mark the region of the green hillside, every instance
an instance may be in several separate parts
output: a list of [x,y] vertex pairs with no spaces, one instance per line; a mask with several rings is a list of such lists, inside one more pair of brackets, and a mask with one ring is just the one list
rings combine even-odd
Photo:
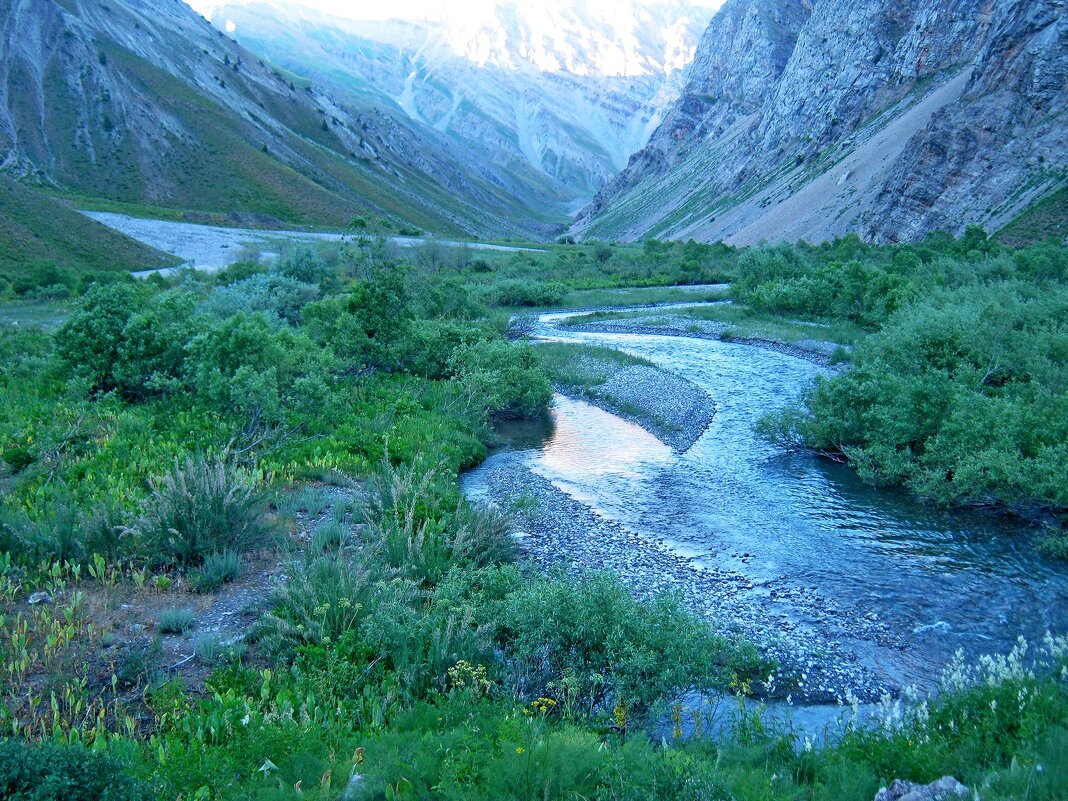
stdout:
[[36,190],[0,176],[0,274],[11,278],[25,271],[38,268],[42,263],[52,263],[58,267],[79,271],[120,270],[127,271],[148,269],[176,264],[176,258],[143,245],[82,215],[64,203]]

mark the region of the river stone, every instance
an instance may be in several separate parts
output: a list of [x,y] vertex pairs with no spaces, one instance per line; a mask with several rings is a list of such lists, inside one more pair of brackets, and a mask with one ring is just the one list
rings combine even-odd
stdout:
[[874,801],[949,801],[953,799],[968,798],[971,794],[968,788],[951,776],[945,776],[927,785],[923,785],[901,780],[896,780],[887,788],[881,788]]

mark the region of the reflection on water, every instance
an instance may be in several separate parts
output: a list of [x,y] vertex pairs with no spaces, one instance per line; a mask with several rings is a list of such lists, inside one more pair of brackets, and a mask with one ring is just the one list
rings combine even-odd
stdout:
[[1038,640],[1047,630],[1068,631],[1068,570],[1036,555],[1033,532],[1022,524],[981,514],[953,513],[922,504],[897,491],[874,490],[860,482],[850,469],[803,454],[785,454],[759,438],[752,429],[759,416],[790,404],[824,370],[808,362],[768,350],[723,342],[639,335],[553,332],[554,336],[614,347],[650,360],[685,377],[709,391],[718,409],[710,428],[686,454],[676,454],[639,427],[581,402],[558,398],[553,411],[555,428],[544,442],[518,446],[531,468],[600,514],[634,531],[676,544],[680,552],[747,576],[758,584],[816,592],[827,606],[884,621],[904,644],[904,649],[855,644],[894,683],[926,683],[959,647],[969,654],[1008,650],[1019,635]]

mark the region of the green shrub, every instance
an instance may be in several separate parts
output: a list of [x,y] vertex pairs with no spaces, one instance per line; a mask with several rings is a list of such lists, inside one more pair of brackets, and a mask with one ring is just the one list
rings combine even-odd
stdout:
[[552,388],[541,366],[534,348],[526,344],[510,343],[500,340],[478,342],[459,347],[454,353],[450,366],[457,379],[472,396],[480,399],[492,415],[499,417],[533,418],[546,413],[552,397]]
[[496,639],[507,651],[510,680],[517,694],[530,697],[545,696],[554,698],[566,713],[592,715],[622,708],[631,718],[640,719],[663,702],[670,700],[687,690],[725,689],[736,676],[753,677],[764,668],[754,648],[738,646],[713,632],[709,625],[683,610],[674,600],[662,597],[648,603],[637,602],[615,578],[603,574],[576,578],[535,579],[491,607]]
[[262,313],[281,324],[300,325],[303,307],[318,299],[321,293],[316,284],[304,283],[286,275],[261,273],[216,289],[204,303],[204,309],[220,318],[228,318],[240,312],[251,313]]
[[218,553],[213,553],[206,556],[202,566],[193,574],[192,581],[193,585],[198,592],[207,593],[213,592],[226,583],[232,583],[238,579],[242,571],[242,562],[241,557],[237,552],[228,549]]
[[806,397],[802,407],[761,425],[774,439],[801,441],[817,449],[845,453],[863,478],[877,484],[904,484],[921,496],[943,502],[1001,503],[1023,509],[1042,504],[1058,509],[1068,508],[1068,397],[1064,380],[1066,360],[1063,343],[1068,327],[1068,289],[1041,290],[1015,281],[996,284],[936,292],[892,316],[881,332],[866,339],[856,350],[853,368],[829,379],[820,380]]
[[1,739],[0,744],[0,798],[10,801],[144,801],[152,797],[148,785],[131,776],[125,763],[110,755],[91,752],[81,744],[63,745],[52,741],[34,745],[21,740]]
[[157,618],[157,624],[160,632],[166,634],[183,634],[191,628],[195,619],[195,615],[192,609],[184,608],[175,608],[161,611]]
[[437,488],[440,476],[437,470],[425,471],[413,465],[395,467],[385,464],[369,481],[364,517],[367,537],[381,560],[408,578],[431,585],[437,583],[452,569],[459,566],[480,567],[509,560],[514,557],[515,549],[509,521],[492,510],[472,507],[461,501],[454,507],[445,507]]
[[260,495],[252,476],[232,462],[216,457],[195,456],[174,464],[170,472],[154,481],[152,491],[132,529],[142,539],[149,551],[149,559],[156,564],[175,564],[186,567],[200,565],[208,555],[228,550],[241,551],[267,534]]
[[487,292],[487,300],[497,305],[517,307],[528,306],[552,306],[560,304],[566,295],[567,289],[565,285],[559,282],[543,282],[520,279],[505,279],[491,286]]
[[357,626],[362,619],[373,581],[372,572],[356,558],[340,555],[331,557],[315,556],[304,562],[295,563],[284,581],[279,583],[272,596],[272,610],[263,616],[254,630],[254,638],[262,642],[270,653],[293,655],[300,646],[335,642],[343,635]]
[[332,355],[317,346],[302,333],[287,328],[275,329],[263,315],[241,312],[193,338],[187,346],[186,381],[201,399],[224,412],[249,419],[276,422],[287,408],[313,408],[327,405],[332,364]]
[[320,256],[313,246],[302,244],[298,244],[289,248],[282,256],[273,267],[273,271],[286,278],[304,285],[320,286],[333,277],[334,273]]

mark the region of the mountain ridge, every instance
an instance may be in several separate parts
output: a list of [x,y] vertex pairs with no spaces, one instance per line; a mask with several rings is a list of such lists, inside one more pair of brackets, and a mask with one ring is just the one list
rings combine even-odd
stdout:
[[[956,0],[915,0],[891,6],[871,0],[846,4],[840,0],[730,0],[711,21],[689,72],[685,89],[649,142],[576,218],[572,233],[588,238],[635,240],[650,236],[752,244],[766,240],[822,240],[852,232],[872,241],[914,240],[937,228],[958,233],[971,223],[995,230],[1064,185],[1068,160],[1065,113],[1068,102],[1068,26],[1059,0],[989,4],[976,13],[973,4]],[[742,79],[750,84],[743,97],[732,91]],[[737,65],[731,75],[715,68],[722,62]],[[751,45],[738,54],[731,51],[737,41]],[[992,115],[999,122],[990,129],[983,121]]]
[[302,85],[226,37],[178,0],[0,0],[0,165],[11,176],[111,200],[215,212],[250,212],[287,224],[343,225],[359,215],[446,234],[509,237],[543,236],[556,229],[562,217],[556,209],[526,200],[524,193],[484,165],[427,137],[400,117],[380,108],[348,109],[319,87]]

